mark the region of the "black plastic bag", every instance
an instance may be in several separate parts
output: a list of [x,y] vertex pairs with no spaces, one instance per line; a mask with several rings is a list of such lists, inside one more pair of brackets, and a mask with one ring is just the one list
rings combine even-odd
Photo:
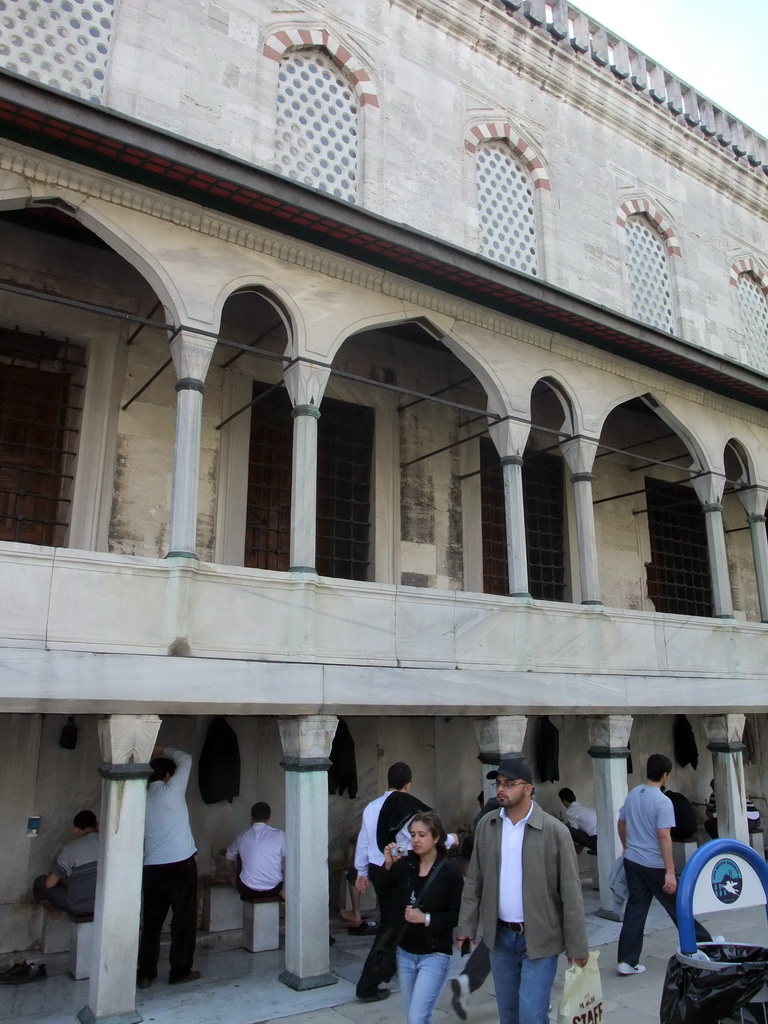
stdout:
[[[745,1007],[743,1018],[745,1024],[752,1019],[749,1004],[768,980],[768,948],[727,943],[720,945],[705,944],[700,947],[713,963],[710,967],[706,961],[695,961],[677,954],[669,959],[660,1008],[660,1024],[712,1024],[732,1018],[738,1021],[743,1017],[739,1011]],[[714,964],[728,964],[721,968]],[[757,1021],[762,1021],[762,1016],[756,1016]]]

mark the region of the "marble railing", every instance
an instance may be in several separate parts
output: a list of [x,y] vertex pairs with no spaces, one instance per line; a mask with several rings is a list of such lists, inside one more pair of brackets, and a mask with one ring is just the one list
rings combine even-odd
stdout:
[[448,670],[455,680],[457,669],[487,678],[543,680],[590,680],[601,705],[609,691],[633,678],[632,689],[660,688],[666,701],[679,701],[672,679],[710,681],[723,701],[722,684],[734,680],[742,697],[751,686],[764,700],[766,625],[515,599],[487,595],[305,577],[195,562],[189,559],[161,560],[0,543],[0,574],[6,599],[0,622],[0,663],[11,648],[84,654],[161,655],[182,651],[201,658],[389,670],[410,669]]
[[753,171],[768,175],[768,141],[655,61],[565,0],[483,0],[507,12],[512,23],[525,26],[548,38],[550,44],[570,53],[576,59],[585,60],[604,75],[606,82],[646,97],[649,105],[664,110],[670,118],[712,144],[733,160]]

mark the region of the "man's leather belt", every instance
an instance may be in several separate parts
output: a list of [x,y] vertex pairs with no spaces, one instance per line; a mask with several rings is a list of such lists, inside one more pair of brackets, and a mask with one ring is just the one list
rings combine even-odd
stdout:
[[524,922],[509,922],[498,919],[498,925],[502,927],[506,928],[514,932],[523,933],[524,931]]

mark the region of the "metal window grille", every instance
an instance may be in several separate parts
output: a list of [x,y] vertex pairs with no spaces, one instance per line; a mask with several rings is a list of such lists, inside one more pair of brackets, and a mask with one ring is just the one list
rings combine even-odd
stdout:
[[322,403],[321,416],[318,425],[318,488],[317,567],[319,575],[358,580],[367,580],[369,565],[371,481],[374,415],[371,408],[325,398]]
[[663,613],[704,616],[712,616],[712,591],[705,523],[701,505],[693,490],[688,486],[646,478],[645,483],[651,555],[651,561],[646,565],[648,594],[656,610]]
[[0,540],[57,546],[65,544],[70,519],[71,495],[77,453],[84,384],[85,359],[82,346],[4,329],[0,331]]
[[497,450],[492,441],[482,438],[480,442],[480,465],[481,517],[483,568],[483,591],[488,594],[503,595],[509,594],[505,509],[502,471]]
[[[529,592],[535,599],[563,601],[565,597],[564,484],[562,459],[546,454],[526,453],[522,474],[525,510]],[[480,448],[484,592],[494,594],[508,594],[508,574],[503,484],[502,472],[496,448],[491,441],[482,438]]]
[[[271,570],[288,571],[290,554],[290,530],[293,428],[290,401],[285,391],[277,391],[264,397],[252,408],[249,456],[244,564],[249,567]],[[267,386],[258,382],[253,383],[253,399],[257,398],[267,390]]]
[[557,456],[546,454],[526,453],[522,471],[525,511],[529,590],[532,596],[540,600],[561,601],[565,600],[565,583],[564,478],[563,460]]
[[[369,408],[326,398],[322,403],[318,426],[317,537],[317,569],[319,574],[331,577],[364,580],[368,578],[370,539],[371,468],[373,445],[373,411]],[[276,391],[262,399],[252,409],[246,525],[245,565],[263,569],[286,571],[290,568],[290,528],[293,425],[290,402],[285,391]],[[253,398],[266,392],[266,385],[254,383]]]

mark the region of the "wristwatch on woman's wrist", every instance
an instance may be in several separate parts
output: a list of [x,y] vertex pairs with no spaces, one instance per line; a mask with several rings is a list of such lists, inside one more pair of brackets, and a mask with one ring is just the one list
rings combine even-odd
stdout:
[[430,926],[431,919],[431,915],[429,913],[425,913],[425,918],[424,923],[426,927]]

